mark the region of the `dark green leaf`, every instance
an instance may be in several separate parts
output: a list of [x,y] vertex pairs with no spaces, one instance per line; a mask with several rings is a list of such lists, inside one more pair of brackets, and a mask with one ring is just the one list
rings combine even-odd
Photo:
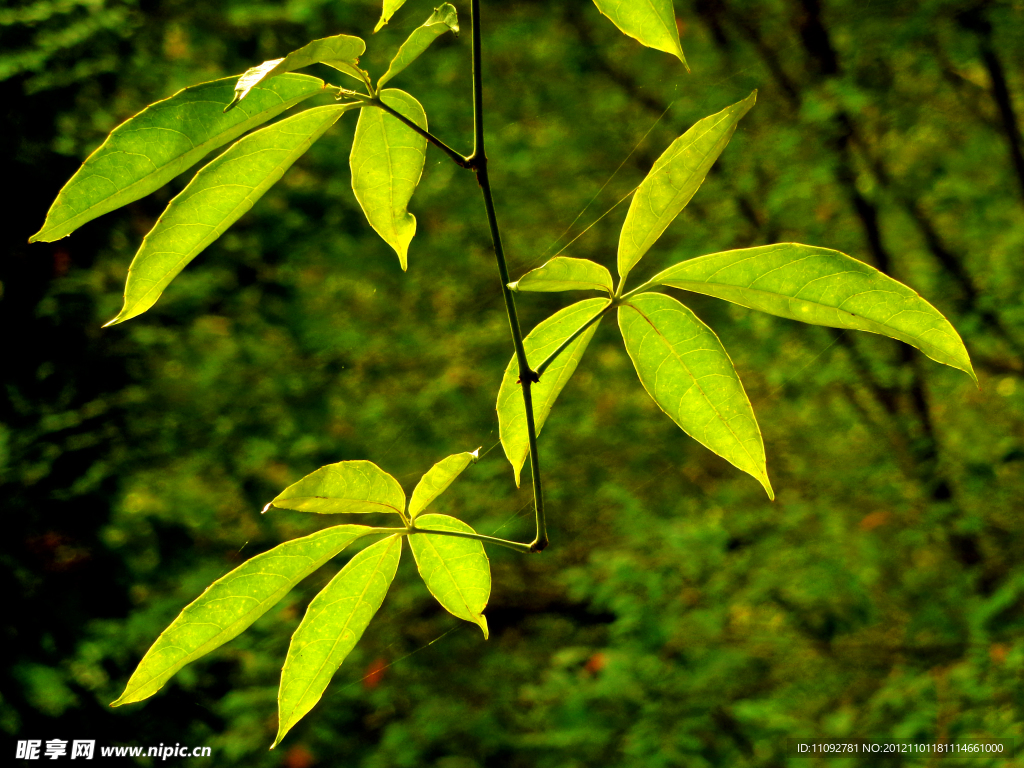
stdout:
[[346,35],[337,35],[331,37],[315,40],[280,59],[270,60],[249,69],[237,80],[232,100],[224,107],[224,112],[230,112],[258,84],[273,77],[318,63],[327,64],[363,82],[369,80],[365,72],[358,67],[359,58],[365,50],[365,43],[359,38]]
[[650,281],[650,285],[661,284],[712,296],[775,315],[818,325],[872,332],[903,341],[919,349],[931,359],[964,371],[977,381],[967,352],[958,334],[941,313],[911,289],[866,264],[837,251],[792,243],[772,245],[712,254],[680,263],[662,272]]
[[389,68],[378,82],[378,89],[382,88],[384,84],[397,75],[415,61],[438,37],[446,32],[450,31],[458,35],[459,29],[456,8],[449,3],[442,3],[427,20],[424,24],[415,30],[403,44],[390,64]]
[[605,291],[611,294],[614,290],[612,278],[607,268],[590,260],[566,257],[555,257],[539,267],[529,272],[517,281],[508,285],[513,291],[552,292],[572,290],[594,290]]
[[[443,607],[457,617],[477,624],[487,639],[489,634],[486,618],[482,614],[490,596],[491,580],[489,562],[482,543],[477,540],[447,536],[433,536],[426,534],[413,534],[408,537],[420,574],[429,590]],[[442,530],[466,533],[476,533],[468,524],[447,515],[426,514],[416,522],[417,529]]]
[[355,556],[311,602],[301,623],[292,637],[282,674],[278,700],[279,710],[279,730],[273,746],[277,745],[291,728],[319,701],[331,678],[358,641],[380,606],[393,580],[401,556],[402,537],[395,535],[371,545]]
[[478,458],[479,449],[472,452],[464,452],[450,456],[434,465],[421,479],[414,490],[409,505],[409,516],[412,521],[435,499],[445,491],[451,484],[471,463],[475,463]]
[[739,121],[755,103],[756,91],[750,96],[718,113],[701,120],[673,142],[657,161],[634,195],[620,235],[618,250],[618,271],[622,280],[683,209],[701,185],[706,175],[731,138]]
[[198,599],[192,602],[158,638],[135,670],[123,694],[111,706],[117,706],[143,700],[154,694],[183,666],[208,653],[240,634],[274,605],[302,579],[317,569],[358,538],[374,531],[367,526],[345,525],[330,528],[299,539],[287,542],[249,560],[209,586]]
[[[525,408],[523,403],[516,356],[513,356],[506,368],[497,399],[500,438],[507,457],[512,465],[518,486],[522,467],[529,455],[529,443]],[[523,341],[530,367],[535,368],[575,332],[610,302],[604,298],[595,298],[579,302],[559,311],[536,326]],[[556,399],[574,372],[600,322],[592,325],[569,345],[551,364],[538,382],[532,386],[533,408],[536,429],[538,436]]]
[[287,509],[325,514],[346,513],[390,513],[405,514],[405,495],[399,483],[390,475],[369,461],[358,460],[340,462],[322,467],[287,488],[266,506],[264,512],[271,508]]
[[767,474],[763,442],[751,405],[730,359],[717,336],[687,308],[675,299],[661,294],[643,293],[629,299],[628,303],[619,307],[619,323],[626,348],[644,387],[659,406],[688,434],[714,452],[761,482],[770,498],[774,498]]
[[625,34],[636,39],[645,46],[672,54],[678,57],[688,72],[690,71],[682,51],[672,0],[593,0],[601,13],[607,17]]
[[[370,225],[396,252],[403,270],[407,269],[408,247],[416,231],[416,218],[406,209],[421,177],[425,161],[426,139],[396,118],[379,108],[367,107],[361,110],[350,157],[353,191]],[[379,93],[382,101],[424,129],[428,126],[425,112],[417,100],[401,90],[388,89]]]
[[287,75],[255,89],[243,108],[226,115],[222,113],[222,106],[230,98],[236,78],[228,78],[189,87],[164,100],[150,106],[115,129],[64,187],[51,207],[42,228],[29,241],[51,242],[66,236],[88,221],[148,195],[202,159],[206,154],[323,90],[323,80],[302,75]]
[[252,207],[255,203],[316,140],[352,106],[340,105],[314,108],[257,131],[243,138],[203,168],[180,194],[173,199],[143,242],[130,267],[125,292],[124,306],[118,316],[105,325],[114,325],[139,315],[154,305],[165,288],[184,267]]

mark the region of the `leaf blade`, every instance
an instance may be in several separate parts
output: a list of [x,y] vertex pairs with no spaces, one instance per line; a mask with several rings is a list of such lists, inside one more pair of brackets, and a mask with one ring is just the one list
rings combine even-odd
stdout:
[[677,300],[663,294],[646,293],[633,297],[619,308],[619,325],[629,355],[644,387],[662,410],[685,432],[709,449],[759,481],[770,497],[775,498],[767,474],[763,441],[751,405],[730,359],[714,332]]
[[439,6],[423,25],[414,30],[402,45],[390,64],[388,69],[378,82],[378,89],[414,62],[418,57],[424,53],[437,38],[446,32],[451,31],[457,36],[459,32],[457,13],[454,6],[447,2]]
[[311,602],[302,621],[292,637],[282,673],[279,695],[279,728],[273,747],[277,745],[294,725],[319,701],[331,678],[358,641],[380,606],[394,578],[401,554],[402,537],[395,535],[374,544],[357,554]]
[[[529,454],[529,444],[525,410],[519,385],[517,360],[514,355],[506,368],[497,399],[499,434],[505,453],[513,467],[517,486],[520,482],[521,469]],[[536,326],[524,340],[524,345],[530,367],[535,367],[541,363],[567,339],[609,303],[609,299],[595,298],[582,301],[561,310]],[[539,381],[532,386],[535,426],[539,435],[553,404],[574,372],[600,322],[594,323],[575,340],[553,361]]]
[[715,114],[701,120],[673,142],[655,163],[648,175],[636,190],[620,234],[617,262],[620,279],[624,282],[628,273],[657,240],[683,209],[699,188],[710,168],[729,142],[739,121],[754,106],[757,91],[745,99]]
[[601,290],[611,294],[614,290],[612,277],[607,268],[590,260],[567,257],[555,257],[539,267],[529,272],[517,281],[508,285],[514,291],[553,292],[572,290]]
[[395,13],[405,4],[406,0],[384,0],[381,17],[373,30],[374,34],[384,27],[390,20]]
[[227,78],[185,88],[167,99],[151,105],[113,130],[101,146],[86,159],[82,166],[61,190],[51,207],[42,227],[28,242],[50,242],[65,237],[87,222],[148,195],[202,159],[206,154],[323,90],[323,80],[303,75],[289,75],[256,89],[244,109],[225,116],[220,107],[230,96],[236,78]]
[[[481,541],[471,539],[416,533],[408,537],[419,572],[428,589],[443,607],[458,618],[477,624],[481,629],[486,640],[489,636],[489,629],[483,613],[489,599],[491,584],[489,561]],[[428,514],[421,517],[416,527],[423,529],[475,533],[474,529],[464,522],[446,515]]]
[[118,324],[141,314],[153,306],[176,275],[203,250],[252,207],[255,203],[316,140],[351,107],[343,105],[313,108],[246,136],[204,167],[181,193],[173,199],[144,240],[131,264],[126,285],[124,304],[119,314],[103,327]]
[[163,631],[147,652],[130,678],[123,693],[111,706],[118,706],[143,700],[153,695],[182,667],[208,653],[240,634],[274,605],[301,580],[324,564],[358,538],[374,531],[366,526],[346,525],[331,528],[280,545],[247,561],[212,584]]
[[355,513],[372,513],[379,512],[403,514],[405,507],[405,493],[396,479],[369,461],[358,460],[340,462],[322,467],[288,487],[266,506],[264,512],[271,508],[286,509],[324,514]]
[[358,66],[359,57],[365,52],[365,42],[357,37],[346,35],[336,35],[315,40],[281,58],[266,61],[249,69],[238,78],[234,90],[233,96],[223,109],[225,113],[232,111],[238,103],[245,99],[253,88],[263,82],[280,75],[318,63],[327,64],[365,83],[365,74]]
[[913,290],[872,267],[838,251],[793,243],[771,245],[711,254],[680,263],[660,273],[650,282],[708,295],[771,314],[816,325],[865,331],[891,337],[916,347],[931,359],[966,372],[977,382],[967,351],[959,335],[945,317]]
[[678,57],[688,72],[690,71],[682,50],[672,0],[594,0],[598,10],[626,35],[635,39],[645,46],[672,54]]
[[444,492],[461,473],[471,464],[476,462],[479,457],[479,448],[475,451],[459,453],[448,457],[437,463],[423,475],[413,492],[409,506],[409,514],[410,520],[415,520],[420,513],[435,499]]
[[[416,232],[416,217],[408,211],[408,204],[420,180],[425,162],[426,139],[394,117],[377,108],[361,109],[350,156],[353,191],[371,227],[396,251],[403,271],[407,269],[409,245]],[[424,129],[428,126],[425,112],[417,100],[405,92],[395,89],[381,91],[380,99]]]

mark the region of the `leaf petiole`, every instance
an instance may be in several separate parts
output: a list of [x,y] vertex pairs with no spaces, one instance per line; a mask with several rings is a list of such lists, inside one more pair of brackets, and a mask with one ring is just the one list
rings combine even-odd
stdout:
[[536,369],[538,377],[542,376],[546,369],[580,336],[592,325],[597,322],[606,314],[617,305],[618,301],[610,300],[607,304],[592,317],[563,341]]
[[471,539],[500,546],[520,552],[531,553],[535,551],[530,544],[522,543],[480,534],[446,530],[436,530],[416,528],[414,523],[406,528],[391,528],[383,527],[371,529],[372,533],[405,535],[426,534]]
[[369,97],[363,94],[353,94],[363,102],[364,106],[378,107],[388,114],[394,117],[415,131],[444,153],[461,168],[468,169],[472,167],[469,159],[450,147],[437,137],[383,102],[379,97]]

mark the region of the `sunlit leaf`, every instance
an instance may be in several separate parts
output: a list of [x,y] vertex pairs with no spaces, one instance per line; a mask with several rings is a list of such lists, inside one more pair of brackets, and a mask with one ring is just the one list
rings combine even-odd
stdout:
[[817,325],[872,332],[903,341],[919,349],[931,359],[964,371],[977,380],[961,338],[943,315],[914,291],[866,264],[834,250],[791,243],[779,244],[712,254],[680,263],[664,271],[651,280],[650,284],[661,284],[712,296],[775,315]]
[[403,44],[394,58],[391,62],[388,71],[378,80],[378,89],[410,65],[441,35],[449,31],[458,35],[459,29],[456,8],[449,3],[444,3],[434,11],[424,24],[416,29]]
[[656,241],[683,209],[703,182],[706,175],[731,138],[739,121],[755,103],[756,91],[750,96],[718,113],[701,120],[673,142],[655,163],[648,175],[636,191],[620,234],[618,250],[618,272],[623,281],[632,268]]
[[681,47],[672,0],[594,0],[595,4],[602,14],[609,18],[623,33],[637,40],[645,46],[672,54],[678,57],[689,72],[689,69]]
[[393,580],[401,556],[402,537],[396,535],[377,542],[356,555],[311,602],[302,621],[292,637],[282,673],[278,699],[279,711],[279,730],[273,746],[277,745],[291,728],[319,701],[331,678],[358,641],[380,606]]
[[405,4],[406,0],[384,0],[383,5],[382,15],[373,31],[376,33],[387,24],[395,13]]
[[555,257],[539,267],[529,272],[517,281],[508,285],[513,291],[553,292],[575,290],[597,290],[612,293],[614,289],[611,275],[607,268],[590,260],[566,257]]
[[321,566],[358,538],[374,531],[367,526],[345,525],[330,528],[299,539],[287,542],[249,560],[212,584],[173,621],[151,647],[131,677],[123,694],[111,706],[117,706],[143,700],[154,694],[183,666],[208,653],[240,634],[274,605],[301,580]]
[[[485,639],[489,636],[487,622],[482,613],[488,602],[491,586],[491,578],[489,562],[482,543],[472,539],[424,534],[413,534],[408,537],[419,572],[429,590],[443,607],[457,617],[477,624],[483,632]],[[447,515],[428,514],[422,516],[416,523],[417,528],[432,530],[444,530],[465,533],[476,533],[468,524]]]
[[434,465],[421,479],[414,490],[409,505],[409,517],[414,520],[429,504],[446,490],[451,484],[469,465],[477,460],[479,455],[477,451],[460,453],[450,456]]
[[351,106],[342,105],[314,108],[257,131],[241,139],[203,168],[180,194],[173,199],[144,240],[130,267],[125,292],[124,306],[118,316],[105,325],[114,325],[139,315],[154,305],[165,288],[184,267],[252,207],[255,203],[316,140]]
[[358,60],[365,50],[365,43],[359,38],[346,35],[337,35],[331,37],[315,40],[282,58],[267,61],[248,70],[237,80],[232,98],[224,108],[225,113],[233,110],[238,103],[245,98],[256,85],[273,77],[318,63],[327,64],[365,83],[365,73],[358,66]]
[[[425,161],[426,139],[396,118],[380,109],[368,107],[361,110],[350,157],[353,191],[370,225],[396,251],[403,271],[407,268],[408,247],[416,231],[416,218],[406,209],[421,177]],[[427,129],[426,113],[417,100],[401,90],[387,89],[379,94],[383,102],[421,127]]]
[[[497,399],[500,438],[507,457],[512,465],[518,486],[522,467],[529,455],[529,443],[525,409],[520,386],[517,360],[514,355],[506,368]],[[609,304],[607,298],[595,298],[579,302],[561,310],[537,325],[523,341],[530,367],[534,369],[575,332]],[[538,436],[555,401],[574,372],[600,321],[592,325],[569,345],[547,369],[538,383],[532,385],[533,408],[536,429]]]
[[288,75],[256,88],[243,107],[227,115],[222,113],[223,104],[230,98],[236,78],[228,78],[189,87],[164,100],[151,105],[116,128],[63,188],[48,212],[44,226],[29,240],[48,242],[63,238],[88,221],[148,195],[202,159],[206,154],[323,90],[323,80],[302,75]]
[[265,511],[272,508],[287,509],[325,514],[346,513],[392,513],[403,514],[405,507],[405,494],[397,480],[369,461],[357,460],[340,462],[322,467],[287,488],[266,506]]
[[686,307],[673,298],[661,294],[645,293],[629,298],[629,303],[619,307],[619,323],[627,351],[646,390],[660,407],[688,434],[714,452],[761,482],[770,498],[774,498],[767,474],[763,442],[751,405],[730,359],[717,336]]

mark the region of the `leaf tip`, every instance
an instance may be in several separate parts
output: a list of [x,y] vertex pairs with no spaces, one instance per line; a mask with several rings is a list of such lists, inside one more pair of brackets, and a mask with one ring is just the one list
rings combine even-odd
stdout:
[[383,28],[389,21],[382,15],[382,16],[371,33],[375,34]]
[[264,507],[261,512],[261,514],[265,514],[268,511],[273,508],[273,502],[268,502]]
[[489,639],[489,630],[487,621],[485,616],[479,613],[474,619],[475,623],[479,626],[483,633],[485,641]]
[[479,453],[483,446],[480,446],[469,454],[472,456],[472,463],[474,464],[478,462],[480,458],[480,454]]
[[759,478],[758,478],[768,495],[770,500],[773,501],[775,500],[775,495],[773,489],[769,480],[766,474]]
[[519,281],[515,281],[507,284],[507,286],[511,291],[516,292],[520,291],[518,286]]

